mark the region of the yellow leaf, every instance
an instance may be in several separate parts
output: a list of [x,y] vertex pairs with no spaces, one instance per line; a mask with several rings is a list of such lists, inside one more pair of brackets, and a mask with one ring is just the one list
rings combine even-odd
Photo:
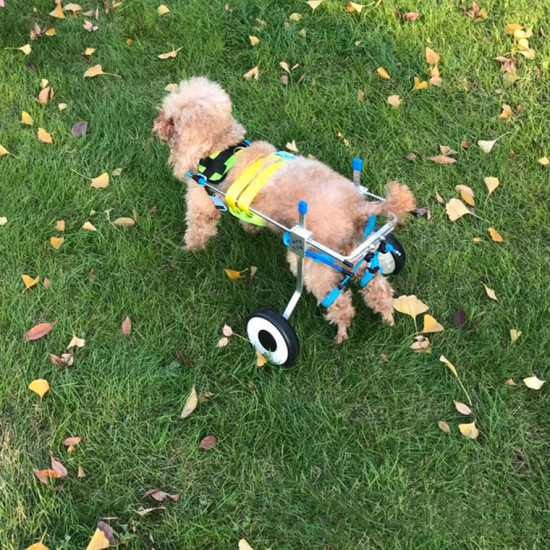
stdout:
[[127,46],[131,46],[133,44],[134,40],[131,38],[127,38],[125,42]]
[[306,29],[304,28],[302,29],[297,33],[301,36],[304,37],[306,37],[307,33]]
[[256,355],[257,361],[256,363],[258,367],[263,367],[267,362],[266,358],[256,349],[255,351]]
[[135,221],[133,218],[127,217],[120,217],[115,219],[112,223],[116,226],[121,227],[130,227],[135,225]]
[[473,423],[459,424],[459,427],[458,425],[460,431],[462,435],[470,439],[476,439],[480,435],[475,422],[471,422]]
[[110,543],[104,533],[101,529],[97,528],[88,545],[86,550],[104,550],[110,547]]
[[429,85],[427,81],[421,81],[418,76],[414,75],[414,83],[413,90],[418,91],[422,90],[427,89]]
[[96,228],[91,222],[87,221],[83,224],[82,229],[83,229],[94,232],[98,230]]
[[441,355],[439,360],[445,364],[456,378],[459,379],[459,377],[458,372],[456,368],[445,356]]
[[510,329],[510,334],[511,342],[512,344],[516,342],[521,336],[522,335],[522,331],[515,329]]
[[51,144],[53,143],[53,139],[51,135],[44,129],[43,128],[39,128],[37,134],[38,138],[42,143]]
[[463,216],[470,213],[466,206],[463,202],[456,198],[452,198],[446,205],[446,211],[448,216],[450,220],[454,222]]
[[439,86],[442,84],[442,80],[440,76],[439,70],[437,65],[433,65],[435,66],[430,67],[430,73],[431,77],[430,80],[430,84],[434,86]]
[[391,78],[384,67],[380,66],[377,70],[378,75],[383,79],[389,80]]
[[281,61],[279,64],[283,70],[287,72],[288,73],[290,73],[290,68],[287,62],[285,61]]
[[3,216],[1,217],[0,218],[0,226],[6,225],[8,221],[7,217]]
[[25,289],[29,289],[36,285],[40,281],[40,277],[33,278],[28,275],[22,273],[21,278],[25,286]]
[[315,11],[319,6],[322,2],[322,0],[308,0],[310,1],[305,2],[311,7],[312,11]]
[[28,389],[38,394],[41,398],[50,390],[50,386],[47,380],[43,379],[36,379],[29,384]]
[[399,96],[400,95],[390,95],[392,96],[388,96],[387,101],[388,104],[394,108],[398,108],[401,105],[402,101]]
[[65,103],[59,103],[58,106],[59,111],[62,111],[66,109],[67,108],[67,104]]
[[299,151],[295,142],[295,140],[292,140],[292,142],[287,142],[285,146],[286,149],[294,153],[298,154],[299,152]]
[[255,66],[249,71],[243,75],[246,80],[250,80],[253,79],[258,80],[259,76],[259,66]]
[[167,85],[163,88],[167,91],[172,92],[178,89],[178,84],[174,83],[171,83]]
[[506,25],[504,30],[506,34],[515,34],[516,31],[524,29],[525,28],[521,25],[513,23],[511,23]]
[[158,14],[160,15],[164,15],[170,12],[169,8],[165,5],[160,5],[157,9]]
[[84,77],[90,77],[90,78],[105,74],[102,68],[102,64],[97,64],[89,69],[84,73]]
[[429,47],[426,47],[425,52],[426,60],[429,65],[433,65],[437,64],[440,60],[440,55]]
[[393,304],[394,309],[399,312],[405,314],[410,315],[414,320],[420,314],[425,312],[430,308],[415,296],[417,295],[409,295],[411,296],[402,295],[395,300]]
[[550,164],[550,161],[547,156],[540,158],[539,157],[538,161],[542,166],[546,166]]
[[361,13],[363,9],[368,6],[352,2],[348,2],[347,7],[347,11]]
[[254,550],[250,545],[245,539],[241,539],[238,544],[238,550]]
[[289,20],[291,21],[295,21],[296,22],[300,20],[303,16],[299,13],[293,13],[289,16]]
[[45,33],[46,36],[55,36],[56,34],[56,29],[54,28],[49,28]]
[[359,101],[364,102],[365,100],[365,94],[364,90],[360,89],[359,89],[357,93],[357,97]]
[[259,44],[260,40],[258,37],[250,35],[249,38],[250,42],[252,46],[257,46],[255,45]]
[[545,381],[541,380],[536,376],[530,376],[532,377],[524,378],[523,380],[524,384],[529,388],[534,390],[538,390],[544,385]]
[[63,8],[61,4],[62,3],[58,3],[55,8],[49,15],[53,17],[61,19],[65,19],[66,17],[63,11]]
[[18,48],[17,49],[21,50],[25,55],[29,55],[31,53],[32,49],[30,45],[31,44],[27,44],[23,46]]
[[33,124],[33,119],[29,113],[25,111],[22,111],[21,116],[21,124],[24,124],[32,126]]
[[514,380],[510,378],[510,380],[509,378],[506,382],[506,384],[509,386],[517,386],[517,384]]
[[478,140],[477,144],[486,154],[490,153],[493,147],[497,140],[488,141],[486,140]]
[[50,237],[50,239],[49,240],[51,245],[54,249],[59,250],[63,244],[65,240],[64,238],[54,237]]
[[109,175],[106,171],[99,176],[91,180],[91,187],[101,189],[106,188],[109,184]]
[[6,155],[10,154],[8,150],[6,149],[1,145],[0,146],[0,157]]
[[65,230],[65,221],[62,219],[61,219],[56,222],[55,229],[57,231],[64,232]]
[[496,188],[500,185],[500,182],[498,178],[494,177],[485,177],[484,180],[489,193],[487,194],[491,195]]
[[223,268],[225,269],[223,270],[228,277],[235,280],[239,279],[243,278],[242,277],[241,273],[235,270],[227,268]]
[[198,397],[195,385],[193,386],[189,395],[186,401],[183,409],[181,413],[180,418],[184,419],[191,415],[195,409],[198,403]]
[[432,316],[427,313],[424,317],[424,324],[423,328],[420,332],[425,334],[428,333],[433,333],[442,332],[445,328]]
[[96,50],[95,48],[89,47],[85,49],[84,55],[89,56],[91,56]]
[[519,54],[526,58],[530,60],[534,60],[536,56],[536,52],[532,49],[525,49],[527,50],[522,50],[518,51]]
[[482,239],[479,237],[475,237],[471,240],[476,243],[482,242]]
[[510,105],[506,104],[503,104],[502,109],[502,111],[499,117],[502,121],[508,118],[513,115],[513,111]]
[[158,58],[163,60],[171,58],[175,58],[180,50],[183,48],[181,47],[179,48],[166,53],[158,55]]
[[63,9],[67,11],[71,11],[71,12],[75,13],[83,11],[83,8],[78,4],[74,3],[70,3],[66,5],[65,5]]
[[486,285],[482,283],[485,289],[486,293],[489,298],[493,300],[498,301],[498,299],[494,290],[490,288]]
[[460,192],[461,197],[467,204],[471,206],[475,206],[474,196],[474,192],[473,191],[470,187],[463,185],[458,185],[454,187],[456,188],[455,189]]
[[498,242],[503,242],[504,240],[501,234],[498,233],[493,227],[489,227],[489,229],[488,230],[493,241]]
[[48,550],[50,549],[41,542],[37,542],[28,547],[26,550]]

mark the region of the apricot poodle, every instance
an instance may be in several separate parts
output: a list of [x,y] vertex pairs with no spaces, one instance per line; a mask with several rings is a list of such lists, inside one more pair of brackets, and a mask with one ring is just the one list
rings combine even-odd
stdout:
[[[391,212],[401,219],[416,206],[414,198],[407,186],[394,182],[388,184],[386,201],[367,202],[352,182],[319,161],[297,156],[284,162],[284,166],[274,173],[253,201],[252,207],[288,227],[298,224],[297,204],[301,199],[308,203],[307,228],[312,232],[315,240],[343,254],[348,253],[360,242],[368,217]],[[221,214],[203,186],[188,176],[189,171],[196,172],[200,161],[220,151],[224,151],[244,141],[246,130],[233,116],[231,99],[220,85],[203,77],[195,77],[180,83],[179,87],[165,98],[154,122],[154,131],[161,140],[168,143],[170,150],[169,160],[176,178],[187,182],[185,246],[189,250],[196,250],[204,247],[217,231],[217,223]],[[362,291],[364,302],[389,324],[393,326],[393,290],[385,277],[378,273]],[[305,259],[304,284],[320,303],[331,290],[341,281],[342,275],[326,265]],[[246,168],[259,159],[276,151],[275,146],[263,141],[254,141],[246,144],[238,154],[235,162],[218,186],[224,193]],[[340,343],[347,339],[347,330],[355,314],[350,291],[346,289],[327,310],[326,319],[337,326],[335,342]],[[288,259],[291,269],[296,274],[296,256],[289,252]],[[278,228],[268,223],[267,227],[279,233]]]

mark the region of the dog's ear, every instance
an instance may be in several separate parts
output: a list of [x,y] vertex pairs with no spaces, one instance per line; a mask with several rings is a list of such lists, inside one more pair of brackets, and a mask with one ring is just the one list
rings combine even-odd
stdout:
[[161,109],[159,109],[159,114],[155,120],[154,119],[153,130],[156,134],[160,140],[166,142],[170,140],[173,134],[174,130],[174,122],[166,117],[164,111]]

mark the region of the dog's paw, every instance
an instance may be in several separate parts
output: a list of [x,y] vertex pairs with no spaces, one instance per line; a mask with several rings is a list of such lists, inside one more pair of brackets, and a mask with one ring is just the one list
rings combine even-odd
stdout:
[[338,345],[342,344],[342,343],[348,339],[347,331],[343,330],[345,331],[338,331],[337,335],[334,338],[334,343]]

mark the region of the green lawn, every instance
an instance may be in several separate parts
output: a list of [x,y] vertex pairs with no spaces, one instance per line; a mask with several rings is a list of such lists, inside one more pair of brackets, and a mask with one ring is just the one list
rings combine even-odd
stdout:
[[[31,55],[13,49],[0,49],[0,144],[13,154],[0,157],[0,214],[9,220],[0,230],[0,549],[21,550],[41,539],[51,549],[84,549],[101,518],[108,516],[122,547],[135,550],[236,549],[242,537],[255,549],[545,549],[550,533],[549,491],[550,413],[547,385],[537,392],[524,387],[522,378],[535,374],[544,381],[550,374],[550,246],[549,169],[536,161],[550,152],[550,12],[544,0],[486,0],[487,20],[475,21],[464,13],[471,3],[447,0],[387,0],[369,4],[361,14],[347,12],[344,0],[325,0],[315,12],[303,1],[229,0],[229,12],[223,0],[164,0],[171,12],[159,17],[156,0],[124,0],[121,6],[99,16],[95,33],[83,29],[84,18],[51,19],[54,1],[8,0],[0,12],[0,48],[32,45]],[[235,111],[253,139],[266,139],[282,147],[289,141],[347,175],[355,154],[367,161],[365,180],[376,193],[392,178],[408,184],[433,218],[413,218],[398,234],[408,253],[408,266],[394,282],[398,294],[417,294],[446,330],[431,336],[432,355],[412,353],[413,321],[398,313],[395,328],[385,326],[359,302],[349,341],[339,348],[332,343],[333,331],[310,295],[299,304],[293,321],[303,346],[300,361],[293,369],[257,368],[252,348],[236,337],[223,349],[215,346],[225,322],[243,335],[246,315],[262,305],[282,309],[294,289],[281,242],[271,233],[245,234],[232,218],[222,220],[219,236],[204,251],[191,254],[181,250],[184,221],[183,189],[167,165],[168,151],[150,131],[165,85],[193,75],[206,75],[221,82],[234,99]],[[516,84],[504,87],[498,55],[509,55],[515,39],[503,31],[507,22],[533,27],[534,61],[519,57]],[[475,190],[475,214],[451,223],[434,193],[455,198],[458,183]],[[428,45],[440,54],[441,86],[412,92],[414,75],[429,79],[424,50]],[[70,470],[59,492],[38,482],[32,470],[48,468],[52,455]],[[457,413],[452,400],[466,401],[460,386],[439,359],[442,354],[455,364],[472,399],[472,420]],[[73,334],[86,339],[71,368],[53,365],[47,355],[63,353]],[[184,421],[178,417],[192,386],[216,394]],[[52,333],[33,344],[23,338],[31,325],[55,321]],[[158,503],[142,496],[152,488],[182,494],[179,502]],[[441,143],[459,151],[454,165],[432,164]],[[259,266],[255,280],[231,281],[222,268],[244,269]],[[45,106],[36,102],[43,77],[55,88],[55,98]],[[57,36],[28,39],[34,22],[55,26]],[[90,178],[123,168],[104,190],[90,188]],[[52,388],[42,400],[26,387],[34,379],[47,378]],[[475,442],[460,435],[457,424],[475,420],[481,434]],[[139,214],[135,227],[116,228],[108,220],[133,214]],[[21,273],[51,280],[24,292]],[[209,433],[218,437],[216,449],[201,452],[198,442]],[[98,62],[111,76],[84,78],[84,72]],[[74,138],[70,129],[80,119],[90,123],[84,137]],[[451,319],[459,308],[465,311],[469,326],[457,329]],[[401,22],[395,9],[421,12],[415,22]],[[286,87],[280,81],[282,60],[295,68]],[[485,176],[499,177],[501,186],[488,198]],[[61,442],[70,435],[83,439],[71,455]],[[53,145],[38,142],[38,126],[53,135]],[[500,137],[490,155],[475,143]],[[258,64],[260,80],[247,82],[242,75]],[[47,242],[53,235],[66,237],[59,252]],[[127,338],[119,327],[127,315],[134,323]],[[156,55],[182,47],[176,58],[161,61]],[[35,126],[20,125],[21,111],[30,112]],[[499,120],[503,103],[511,106],[515,116]],[[503,243],[490,241],[489,226],[503,234]],[[403,100],[398,110],[385,103],[395,93]],[[157,505],[166,507],[143,517],[136,511]],[[488,299],[482,283],[495,290],[499,302]],[[383,81],[375,71],[382,65],[392,78]],[[96,233],[80,229],[88,219],[98,228]],[[439,419],[449,422],[450,436],[438,428]],[[59,218],[67,222],[64,234],[54,229]],[[509,329],[523,331],[512,346]],[[293,11],[304,16],[285,27]],[[258,35],[260,43],[252,48],[248,35]],[[86,47],[97,48],[90,58],[83,56]],[[87,477],[76,476],[79,464]]]

